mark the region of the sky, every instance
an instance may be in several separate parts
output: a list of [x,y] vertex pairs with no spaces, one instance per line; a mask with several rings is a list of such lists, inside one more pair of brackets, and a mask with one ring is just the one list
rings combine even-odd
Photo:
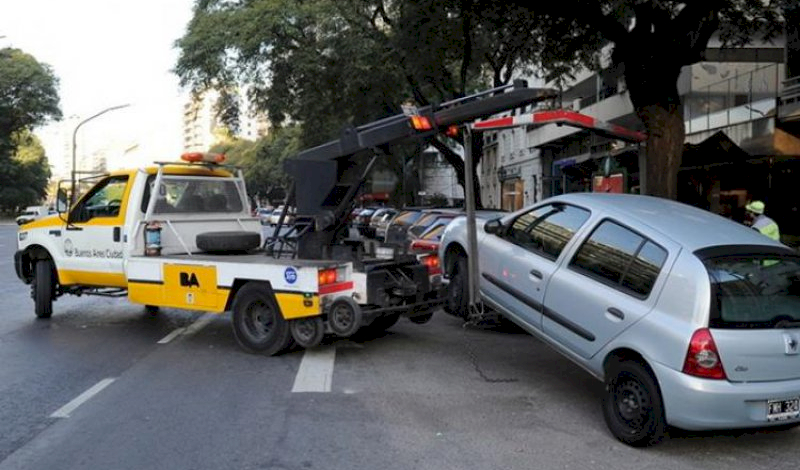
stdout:
[[79,152],[110,148],[109,169],[136,166],[155,160],[176,160],[182,148],[182,110],[188,94],[180,89],[177,76],[172,73],[178,54],[173,43],[182,36],[190,18],[194,0],[0,0],[0,48],[14,47],[32,55],[39,61],[50,65],[58,78],[63,121],[36,129],[35,133],[42,139],[51,165],[58,166],[71,159],[70,142],[75,123],[109,107],[128,104],[126,108],[109,112],[82,126],[78,132]]

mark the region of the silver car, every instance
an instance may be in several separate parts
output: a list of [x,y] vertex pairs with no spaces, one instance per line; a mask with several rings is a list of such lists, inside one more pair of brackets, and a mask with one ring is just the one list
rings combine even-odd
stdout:
[[[660,441],[668,425],[690,430],[704,430],[780,426],[785,428],[800,425],[800,256],[791,249],[733,221],[687,205],[647,196],[578,193],[559,196],[504,217],[478,221],[479,286],[482,302],[544,341],[606,384],[603,400],[604,419],[613,435],[626,444],[643,447]],[[465,218],[453,220],[443,235],[439,253],[449,282],[448,311],[461,316],[467,314]]]

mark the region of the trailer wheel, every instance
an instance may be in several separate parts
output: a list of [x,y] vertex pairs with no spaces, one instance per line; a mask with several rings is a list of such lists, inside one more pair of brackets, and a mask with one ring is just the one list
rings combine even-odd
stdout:
[[36,316],[43,319],[50,318],[52,314],[53,295],[54,279],[52,266],[52,262],[47,259],[40,259],[35,263],[34,281],[32,285],[35,311]]
[[324,324],[321,316],[310,317],[291,320],[289,324],[292,337],[297,344],[304,348],[312,348],[320,344],[324,335]]
[[251,282],[243,286],[237,293],[232,306],[232,327],[235,338],[242,348],[249,352],[273,355],[287,348],[292,340],[288,323],[284,319],[270,288],[262,284]]
[[348,297],[343,297],[333,302],[328,317],[328,322],[333,332],[337,335],[344,338],[352,336],[359,328],[362,322],[362,311],[360,306],[352,299]]

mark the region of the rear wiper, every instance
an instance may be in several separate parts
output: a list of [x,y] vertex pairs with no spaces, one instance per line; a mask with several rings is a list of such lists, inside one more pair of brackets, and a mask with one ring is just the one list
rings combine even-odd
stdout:
[[775,324],[775,328],[796,328],[800,327],[800,320],[791,320],[785,319],[779,321]]

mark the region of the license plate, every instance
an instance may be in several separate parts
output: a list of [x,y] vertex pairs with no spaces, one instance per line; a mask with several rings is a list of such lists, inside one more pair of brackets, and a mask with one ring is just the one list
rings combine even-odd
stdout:
[[376,257],[380,259],[392,259],[394,256],[394,249],[390,247],[376,247]]
[[796,418],[800,416],[800,398],[793,398],[786,400],[769,400],[767,403],[767,421],[781,421]]

